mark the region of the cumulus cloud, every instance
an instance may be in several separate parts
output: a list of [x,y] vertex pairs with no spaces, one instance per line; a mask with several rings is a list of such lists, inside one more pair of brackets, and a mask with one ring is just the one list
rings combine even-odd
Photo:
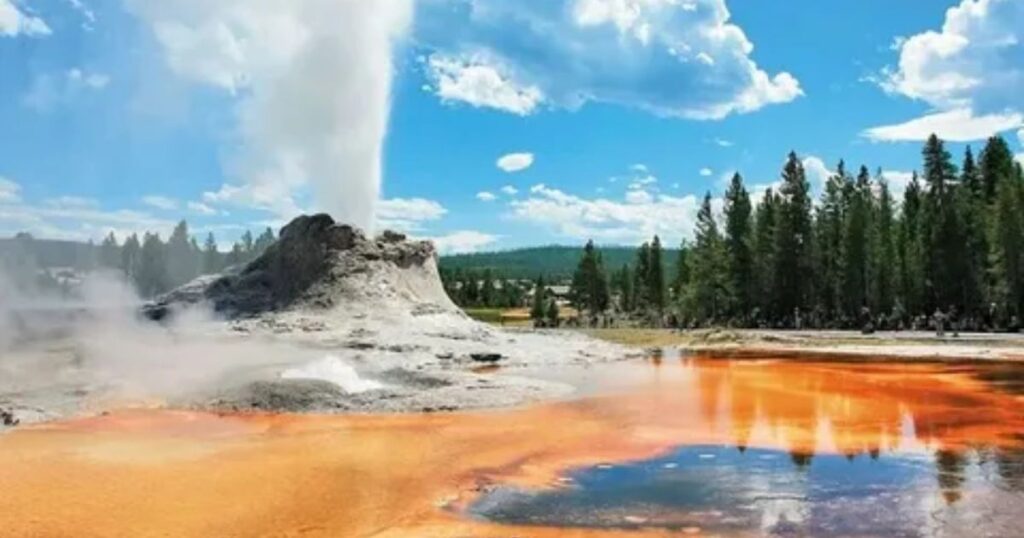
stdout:
[[381,227],[391,229],[407,231],[414,231],[421,230],[424,222],[440,220],[449,211],[436,201],[420,198],[393,198],[380,201],[377,213],[377,224]]
[[172,70],[185,79],[220,89],[237,100],[239,122],[237,132],[241,147],[226,168],[233,179],[227,190],[244,200],[244,184],[262,207],[284,215],[296,208],[291,195],[308,184],[314,188],[317,208],[333,213],[335,217],[365,227],[372,227],[382,176],[381,156],[390,107],[393,48],[412,19],[412,0],[268,0],[256,3],[249,0],[180,0],[125,0],[130,9],[152,29]]
[[998,113],[981,116],[975,116],[970,109],[965,108],[930,114],[899,124],[874,127],[863,131],[862,136],[874,141],[886,142],[901,141],[921,141],[926,139],[933,133],[944,139],[951,141],[962,142],[984,139],[996,133],[1015,128],[1024,122],[1024,116],[1019,112]]
[[472,230],[463,230],[440,236],[430,238],[434,243],[440,253],[445,254],[453,254],[473,252],[479,251],[486,247],[493,245],[499,238],[494,235]]
[[[1016,116],[1019,125],[1019,115],[1024,109],[1024,95],[1020,90],[1024,85],[1024,4],[1018,0],[962,0],[960,4],[947,10],[941,29],[927,31],[893,43],[899,54],[898,67],[884,69],[877,81],[885,91],[925,102],[936,108],[937,113],[900,125],[881,127],[865,131],[865,135],[876,140],[902,140],[920,133],[923,125],[933,125],[951,139],[972,140],[986,137],[996,132],[1016,127],[1003,120]],[[968,125],[959,127],[954,123],[958,120]]]
[[751,60],[753,45],[740,27],[732,23],[724,0],[554,0],[547,2],[511,2],[503,0],[427,0],[422,3],[416,33],[419,42],[432,51],[425,67],[436,92],[443,101],[460,101],[520,114],[534,112],[541,104],[574,109],[589,101],[612,103],[644,109],[660,115],[701,119],[718,119],[732,114],[750,112],[771,104],[790,102],[803,94],[798,81],[786,71],[771,75]]
[[491,202],[497,200],[497,196],[490,192],[486,191],[482,191],[477,193],[476,198],[481,201],[487,202]]
[[604,198],[586,198],[541,184],[532,187],[528,198],[511,202],[511,218],[546,227],[559,236],[576,240],[593,239],[608,243],[638,243],[658,234],[666,244],[674,244],[683,238],[691,236],[700,202],[695,196],[676,197],[664,195],[655,196],[645,191],[630,191],[625,195],[630,198],[621,201]]
[[449,56],[442,54],[434,54],[429,57],[427,74],[433,85],[432,89],[445,103],[463,102],[478,108],[484,107],[496,109],[519,115],[530,115],[544,98],[537,86],[521,86],[507,77],[496,67],[470,57]]
[[734,146],[734,142],[724,139],[720,138],[716,138],[712,140],[715,144],[721,147],[725,147],[726,148]]
[[43,19],[24,11],[17,0],[0,0],[0,36],[7,37],[15,37],[20,35],[29,36],[41,36],[50,35],[52,31]]
[[703,177],[710,177],[713,173],[713,171],[709,168],[705,167],[701,169],[700,168],[699,174]]
[[147,205],[156,209],[167,211],[173,211],[178,209],[179,205],[178,201],[168,197],[160,195],[149,195],[142,198],[142,202]]
[[518,193],[518,189],[511,185],[506,185],[501,188],[501,192],[509,196],[514,196]]
[[500,169],[508,173],[512,173],[525,170],[532,166],[534,162],[534,155],[531,153],[512,153],[504,155],[497,160],[496,166]]

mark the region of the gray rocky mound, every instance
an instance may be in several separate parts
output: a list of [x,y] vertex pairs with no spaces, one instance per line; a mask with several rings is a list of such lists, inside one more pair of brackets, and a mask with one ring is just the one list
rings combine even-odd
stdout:
[[371,240],[362,231],[351,226],[337,223],[326,214],[298,217],[282,229],[279,240],[262,255],[240,270],[221,275],[203,277],[167,294],[144,308],[145,314],[152,319],[163,319],[180,307],[202,303],[208,304],[220,315],[228,319],[248,318],[266,313],[308,309],[329,309],[348,303],[363,303],[383,299],[396,300],[421,309],[457,310],[445,293],[438,276],[435,250],[432,243],[425,241],[408,241],[404,235],[388,231]]

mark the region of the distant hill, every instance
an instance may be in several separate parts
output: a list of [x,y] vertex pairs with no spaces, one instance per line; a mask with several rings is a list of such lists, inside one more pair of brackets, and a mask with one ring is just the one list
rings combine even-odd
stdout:
[[[504,251],[443,256],[440,261],[443,270],[468,269],[479,270],[490,269],[505,278],[532,279],[541,274],[548,278],[561,279],[572,278],[583,248],[575,246],[543,246]],[[637,247],[617,247],[598,247],[603,257],[605,267],[609,272],[617,270],[626,264],[634,265]],[[666,278],[673,273],[672,268],[678,255],[678,249],[665,249],[663,255]]]

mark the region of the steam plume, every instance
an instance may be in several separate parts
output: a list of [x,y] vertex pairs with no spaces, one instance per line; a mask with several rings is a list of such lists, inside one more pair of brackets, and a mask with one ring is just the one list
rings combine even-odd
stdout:
[[373,225],[375,204],[380,192],[382,148],[389,115],[393,49],[396,40],[403,35],[412,18],[413,0],[125,0],[131,10],[150,26],[165,53],[171,69],[180,76],[230,92],[239,98],[238,134],[242,146],[230,171],[247,185],[227,186],[206,196],[209,200],[259,206],[289,217],[299,209],[291,194],[299,187],[310,184],[316,197],[315,205],[340,219],[369,229]]

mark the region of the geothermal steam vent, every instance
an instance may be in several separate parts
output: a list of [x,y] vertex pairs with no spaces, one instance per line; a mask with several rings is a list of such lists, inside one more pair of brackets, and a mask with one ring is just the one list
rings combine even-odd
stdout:
[[404,235],[387,231],[372,241],[360,230],[348,225],[338,224],[326,214],[298,217],[282,229],[279,240],[261,256],[243,268],[213,277],[204,277],[168,294],[146,308],[146,316],[161,320],[180,305],[207,303],[220,315],[233,319],[250,317],[270,312],[322,310],[344,305],[372,306],[384,309],[399,307],[404,310],[458,310],[445,293],[438,274],[435,249],[430,242],[408,241]]

